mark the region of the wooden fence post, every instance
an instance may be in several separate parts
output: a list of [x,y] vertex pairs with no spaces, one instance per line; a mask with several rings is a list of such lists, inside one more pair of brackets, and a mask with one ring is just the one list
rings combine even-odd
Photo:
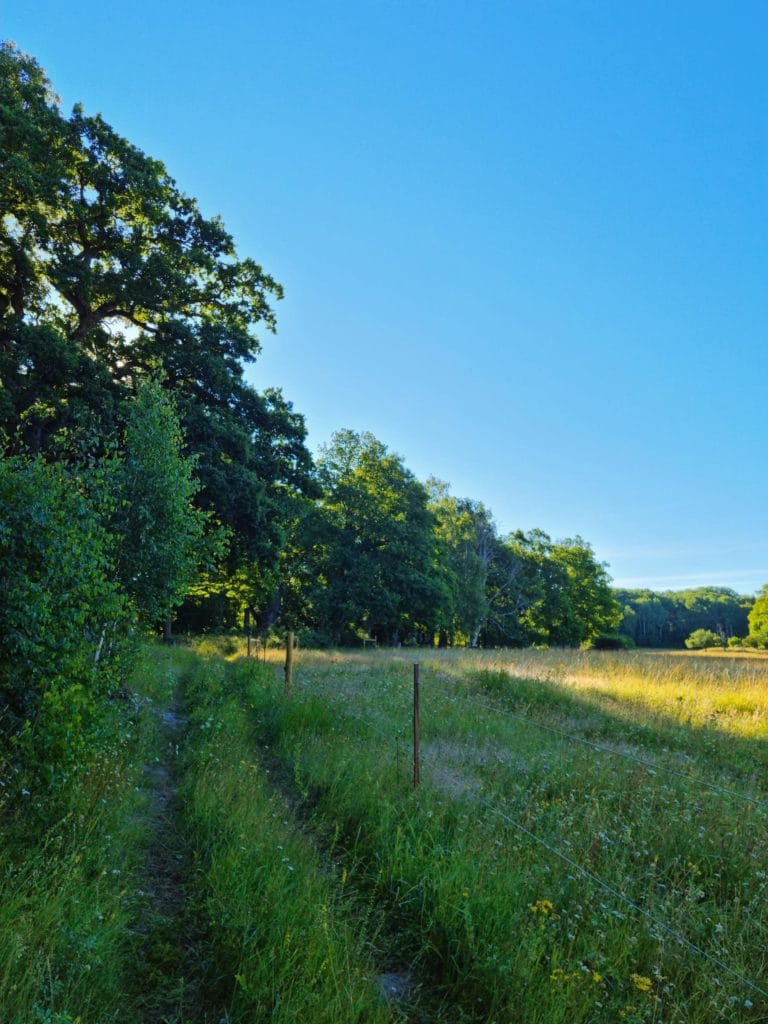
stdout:
[[289,631],[287,636],[285,668],[284,667],[285,677],[285,690],[288,695],[291,691],[293,662],[294,635],[293,631]]
[[418,788],[420,784],[420,695],[419,691],[420,675],[420,668],[419,663],[414,663],[413,668],[413,787]]
[[251,613],[249,608],[246,608],[244,615],[245,622],[244,623],[247,633],[247,657],[250,658],[252,654],[252,641],[251,618]]

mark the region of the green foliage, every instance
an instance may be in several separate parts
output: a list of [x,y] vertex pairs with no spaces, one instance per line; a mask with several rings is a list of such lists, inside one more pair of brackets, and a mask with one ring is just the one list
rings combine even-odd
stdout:
[[629,650],[634,649],[635,645],[631,638],[618,634],[601,634],[588,643],[588,647],[595,650]]
[[182,455],[183,438],[170,400],[158,381],[145,381],[139,385],[136,395],[127,405],[122,456],[116,464],[112,482],[116,492],[115,509],[109,526],[115,535],[117,576],[124,591],[133,601],[141,620],[150,625],[156,624],[180,604],[196,577],[199,563],[204,554],[203,537],[208,516],[193,507],[192,500],[200,486],[193,477],[193,462]]
[[690,633],[697,629],[707,629],[725,638],[744,635],[747,631],[747,616],[753,601],[727,588],[703,587],[679,592],[655,592],[648,590],[616,590],[615,595],[623,609],[623,618],[619,628],[622,635],[628,636],[640,647],[681,647]]
[[520,530],[497,543],[489,573],[489,596],[490,612],[487,626],[483,633],[483,643],[490,646],[541,644],[563,646],[579,646],[615,629],[620,617],[619,608],[611,592],[605,564],[597,562],[590,545],[579,537],[555,543],[544,531],[534,530],[527,534]]
[[40,458],[14,457],[0,459],[0,574],[5,586],[0,610],[0,640],[4,654],[0,663],[0,695],[6,712],[1,726],[25,770],[51,783],[87,760],[102,718],[105,698],[116,683],[118,664],[116,656],[127,618],[126,603],[113,578],[110,560],[111,540],[84,491],[81,479],[61,466],[45,464]]
[[768,584],[760,591],[749,614],[749,640],[752,645],[760,647],[768,647]]
[[[211,590],[226,590],[236,575],[243,601],[258,609],[269,603],[277,587],[280,558],[286,532],[286,495],[312,488],[304,422],[277,388],[258,393],[244,381],[244,366],[261,351],[256,327],[275,328],[271,299],[282,297],[282,288],[251,259],[238,257],[233,240],[218,218],[204,219],[195,201],[184,195],[162,165],[115,132],[100,116],[89,116],[79,107],[64,117],[40,66],[9,43],[0,47],[0,422],[18,450],[51,451],[69,430],[89,438],[90,455],[103,455],[120,428],[125,402],[141,381],[161,369],[166,389],[174,392],[187,443],[196,456],[201,486],[195,500],[233,533],[225,575]],[[146,573],[140,587],[153,609],[175,603],[175,597],[146,586]]]
[[427,506],[427,492],[400,459],[369,433],[358,434],[346,429],[335,434],[319,460],[319,475],[324,491],[321,514],[313,523],[312,549],[309,561],[315,582],[311,599],[316,618],[313,625],[329,633],[338,642],[370,634],[383,643],[397,643],[412,636],[433,636],[437,609],[444,596],[440,580],[434,571],[435,553],[434,517]]
[[430,494],[430,506],[436,521],[437,555],[438,569],[444,578],[446,599],[440,609],[438,625],[441,643],[451,644],[460,638],[466,638],[473,647],[488,616],[488,567],[495,538],[495,528],[489,511],[479,502],[456,498],[450,495],[446,484],[433,479],[427,483]]
[[704,629],[699,629],[692,632],[689,637],[685,640],[685,646],[689,649],[703,649],[711,647],[723,647],[723,642],[722,637],[710,630]]

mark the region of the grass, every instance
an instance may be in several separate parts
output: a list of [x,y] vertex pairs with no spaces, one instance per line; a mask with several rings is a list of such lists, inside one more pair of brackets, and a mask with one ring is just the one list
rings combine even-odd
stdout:
[[[184,792],[190,832],[194,839],[210,933],[210,954],[218,987],[227,993],[225,1009],[227,1022],[271,1021],[334,1024],[339,1021],[384,1024],[395,1019],[381,999],[374,982],[374,968],[368,948],[375,934],[370,916],[358,914],[345,888],[345,874],[325,859],[292,820],[291,810],[269,783],[258,756],[252,725],[241,697],[243,674],[226,673],[222,660],[202,660],[185,688],[192,726],[188,747]],[[265,669],[250,667],[247,681],[264,681]],[[267,690],[272,678],[266,673]]]
[[0,1006],[5,1024],[66,1024],[138,1019],[123,1005],[133,958],[131,934],[146,832],[141,816],[146,797],[141,786],[143,766],[156,753],[157,731],[152,705],[173,671],[171,663],[141,660],[136,665],[131,696],[114,709],[121,728],[115,732],[113,741],[97,756],[87,772],[75,778],[67,795],[66,810],[52,819],[47,795],[29,793],[29,807],[14,816],[5,814],[0,832]]
[[[267,651],[266,663],[244,659],[235,640],[180,650],[150,649],[137,661],[128,696],[115,709],[125,727],[75,784],[60,815],[34,792],[16,815],[6,809],[0,834],[0,1016],[4,1024],[252,1024],[263,1021],[477,1024],[699,1024],[768,1021],[768,1001],[729,971],[768,990],[768,875],[766,757],[768,730],[768,663],[766,659],[599,652],[421,652],[423,786],[414,792],[410,776],[411,653],[405,652],[298,652],[293,693],[283,692],[280,651]],[[380,994],[386,979],[396,979],[401,993],[389,1003]],[[711,960],[674,938],[670,930],[702,948]]]
[[[751,667],[743,677],[733,667],[723,676],[690,660],[668,681],[658,660],[624,662],[550,655],[536,663],[547,684],[515,676],[515,667],[495,657],[424,656],[422,674],[425,787],[418,796],[408,793],[405,742],[408,726],[409,659],[380,652],[368,655],[304,654],[297,670],[297,690],[289,701],[265,690],[256,707],[278,759],[290,768],[319,828],[336,828],[345,858],[388,911],[391,928],[399,929],[410,955],[453,1013],[468,1020],[582,1021],[605,1020],[671,1021],[762,1020],[766,1011],[762,997],[554,857],[497,813],[510,817],[745,977],[765,989],[766,808],[597,751],[462,700],[473,695],[608,742],[659,763],[713,780],[731,744],[737,767],[725,782],[755,800],[766,794],[755,769],[763,757],[765,697]],[[724,704],[733,711],[708,725],[667,699],[671,688],[699,711]],[[730,700],[732,693],[750,692],[758,709]],[[604,680],[594,675],[601,664],[609,666]]]

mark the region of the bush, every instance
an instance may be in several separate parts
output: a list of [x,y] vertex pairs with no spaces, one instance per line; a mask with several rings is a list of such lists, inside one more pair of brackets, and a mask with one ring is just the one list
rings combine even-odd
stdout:
[[685,641],[686,648],[695,650],[713,647],[723,647],[724,645],[722,638],[719,634],[707,629],[699,629],[692,632]]
[[595,638],[587,645],[588,649],[601,650],[629,650],[634,649],[636,645],[630,637],[619,634],[604,634]]
[[81,486],[81,481],[64,467],[20,456],[0,460],[0,577],[3,581],[3,599],[0,605],[0,699],[6,712],[1,725],[19,773],[20,786],[32,780],[51,783],[88,758],[92,738],[99,725],[104,698],[116,682],[116,649],[127,620],[127,606],[111,576],[110,540]]
[[329,632],[323,629],[307,627],[299,627],[296,631],[296,637],[299,647],[306,649],[326,649],[334,647],[333,638]]

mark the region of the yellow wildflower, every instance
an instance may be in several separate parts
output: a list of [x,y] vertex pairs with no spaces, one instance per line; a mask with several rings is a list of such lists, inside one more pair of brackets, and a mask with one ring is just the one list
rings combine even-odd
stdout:
[[635,973],[631,973],[630,979],[637,990],[646,993],[652,991],[652,982],[650,978]]
[[531,911],[536,914],[540,913],[544,916],[554,913],[554,906],[552,902],[546,899],[540,899],[533,904],[529,905]]
[[550,979],[553,983],[561,981],[565,983],[576,979],[578,976],[577,972],[569,973],[558,967],[554,969],[550,975]]

